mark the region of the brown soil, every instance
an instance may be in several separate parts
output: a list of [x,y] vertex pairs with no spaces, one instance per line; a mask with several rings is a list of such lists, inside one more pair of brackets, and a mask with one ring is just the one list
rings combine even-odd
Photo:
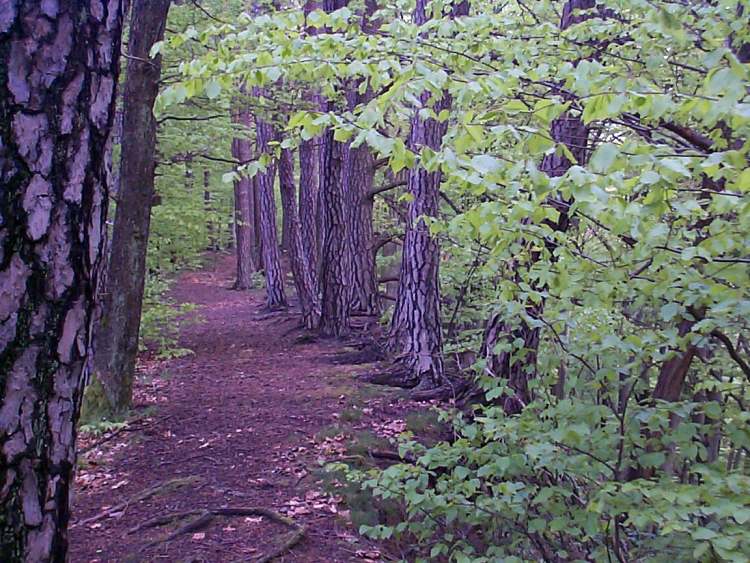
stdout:
[[[137,388],[135,422],[83,456],[77,478],[71,526],[71,558],[72,562],[137,561],[196,561],[225,562],[258,560],[286,542],[291,529],[262,516],[215,517],[205,528],[189,531],[170,541],[143,548],[177,529],[188,520],[132,533],[127,532],[150,519],[174,512],[225,507],[265,507],[285,515],[306,528],[303,540],[276,559],[280,561],[373,561],[381,558],[377,548],[358,536],[340,499],[328,495],[316,480],[320,460],[333,460],[347,452],[331,431],[359,385],[352,375],[364,367],[341,363],[353,351],[339,342],[302,338],[296,310],[270,314],[263,310],[263,293],[232,291],[233,258],[219,255],[207,269],[182,275],[173,292],[176,301],[195,303],[200,321],[183,326],[179,345],[192,350],[194,354],[166,361],[142,360]],[[361,424],[392,435],[402,428],[400,400],[382,396],[368,401]],[[142,491],[177,478],[193,477],[187,484],[166,489],[144,500],[134,500]],[[83,435],[83,447],[102,439]],[[115,507],[111,513],[97,520],[91,518]]]

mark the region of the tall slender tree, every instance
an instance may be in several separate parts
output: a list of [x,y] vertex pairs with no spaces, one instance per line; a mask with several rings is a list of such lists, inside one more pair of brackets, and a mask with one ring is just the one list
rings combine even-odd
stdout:
[[131,405],[145,278],[145,273],[152,202],[154,198],[154,181],[156,134],[156,121],[152,110],[158,91],[161,68],[160,56],[149,59],[152,46],[163,38],[170,0],[134,0],[130,25],[127,73],[124,88],[120,176],[120,189],[117,195],[118,204],[115,215],[107,277],[107,287],[102,296],[102,313],[96,336],[95,375],[102,384],[110,412],[118,414],[126,411]]
[[[538,325],[519,319],[517,323],[507,321],[504,311],[498,311],[491,316],[486,325],[480,354],[486,360],[486,370],[493,376],[506,379],[514,394],[503,398],[504,409],[510,413],[517,413],[531,400],[528,382],[536,376],[537,351],[539,346],[540,332]],[[550,133],[555,142],[565,145],[578,163],[585,164],[589,155],[589,129],[577,114],[568,111],[551,122]],[[594,16],[595,0],[568,0],[563,6],[560,29],[565,30],[574,24]],[[552,178],[564,175],[573,164],[567,157],[557,153],[545,155],[539,169]],[[570,209],[572,202],[562,202],[558,204],[552,202],[559,214],[558,221],[549,224],[557,232],[566,233],[570,225]],[[530,319],[540,319],[544,312],[544,300],[526,304],[525,312]],[[526,263],[517,264],[516,268],[530,269],[542,256],[541,251],[532,251]],[[499,343],[507,343],[502,352],[496,352]],[[542,285],[536,284],[535,289],[543,289]]]
[[76,427],[90,352],[93,314],[103,246],[108,194],[107,162],[118,78],[122,14],[122,0],[27,0],[0,4],[0,424],[0,561],[65,562],[68,546],[69,502],[75,464]]
[[294,157],[292,151],[288,149],[282,149],[279,161],[279,180],[282,206],[284,214],[289,219],[289,260],[300,304],[304,326],[309,329],[316,327],[320,314],[320,307],[314,280],[314,274],[306,252],[305,252],[297,207],[294,171]]
[[[346,335],[350,331],[349,316],[351,301],[351,253],[347,238],[348,223],[347,210],[347,201],[344,186],[344,168],[345,148],[343,143],[335,140],[333,130],[329,129],[322,135],[321,148],[321,159],[319,212],[322,219],[319,225],[319,236],[322,240],[321,258],[319,268],[320,276],[321,302],[320,334],[327,337]],[[347,0],[323,0],[323,11],[332,12],[347,5]],[[322,104],[325,111],[333,110],[334,102],[327,100]]]
[[[405,371],[402,384],[427,389],[438,387],[444,383],[442,328],[440,304],[439,273],[440,250],[438,241],[431,234],[423,217],[436,217],[439,210],[439,198],[442,173],[438,171],[429,172],[420,164],[409,171],[407,186],[412,198],[410,202],[402,255],[398,296],[393,315],[389,336],[391,348],[399,354]],[[447,129],[447,121],[422,117],[418,111],[412,119],[408,145],[410,150],[418,154],[423,147],[438,152]],[[414,16],[415,23],[423,25],[428,21],[427,0],[417,0]],[[434,101],[432,108],[436,114],[451,108],[452,99],[446,90],[440,98]],[[467,1],[455,5],[452,13],[454,17],[468,14],[469,6]],[[420,97],[421,106],[427,106],[433,96],[426,91]]]
[[[373,244],[373,199],[371,194],[375,173],[375,160],[371,149],[364,143],[355,148],[348,143],[345,154],[345,192],[348,200],[349,212],[348,238],[352,260],[352,273],[351,306],[352,312],[367,315],[376,315],[380,313],[375,255]],[[347,105],[351,111],[368,102],[372,97],[372,89],[367,89],[360,94],[360,81],[351,81],[346,90]],[[366,33],[374,33],[380,23],[373,17],[377,9],[376,0],[367,0],[361,20],[361,28]]]
[[300,167],[299,188],[299,217],[304,251],[313,273],[315,286],[317,287],[318,242],[317,217],[317,208],[319,185],[319,168],[320,159],[316,139],[301,141],[298,153]]
[[[234,199],[236,254],[236,279],[234,287],[238,289],[249,289],[252,285],[252,275],[258,268],[255,258],[256,247],[255,218],[255,202],[252,179],[242,175],[240,178],[234,181]],[[247,138],[240,136],[232,139],[232,157],[240,163],[248,163],[252,156],[252,150],[250,142]],[[247,110],[236,108],[233,113],[233,120],[236,124],[248,127],[251,121],[251,116]],[[235,106],[239,103],[235,101]]]
[[[287,306],[283,272],[281,268],[276,219],[276,207],[274,195],[274,187],[277,164],[273,159],[266,170],[258,173],[255,178],[259,207],[259,221],[262,246],[263,266],[266,284],[266,300],[268,308],[275,309]],[[274,126],[257,115],[255,116],[257,153],[261,154],[270,152],[270,143],[276,139],[276,134]],[[256,96],[262,96],[260,89],[256,89]]]

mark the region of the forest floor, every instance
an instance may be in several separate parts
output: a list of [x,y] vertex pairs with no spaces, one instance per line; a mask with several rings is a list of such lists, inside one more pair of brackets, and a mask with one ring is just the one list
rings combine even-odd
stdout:
[[[304,537],[276,558],[276,562],[377,561],[388,559],[384,551],[357,534],[357,523],[369,520],[367,505],[354,517],[349,507],[322,478],[321,464],[382,448],[396,449],[389,443],[425,410],[390,390],[361,383],[355,377],[373,366],[352,364],[360,354],[343,342],[312,339],[300,328],[296,308],[273,314],[264,310],[264,291],[233,291],[234,261],[231,256],[213,255],[204,269],[183,274],[173,288],[172,297],[179,303],[195,303],[194,321],[182,326],[179,344],[194,353],[172,360],[140,359],[134,415],[129,424],[102,436],[82,435],[71,523],[71,559],[74,563],[139,561],[210,562],[258,561],[282,549],[295,537],[295,529],[257,513],[210,516],[194,526],[189,523],[207,509],[262,507],[281,515],[304,527]],[[156,526],[136,529],[161,516],[196,510],[185,518]],[[175,530],[182,533],[164,542]]]

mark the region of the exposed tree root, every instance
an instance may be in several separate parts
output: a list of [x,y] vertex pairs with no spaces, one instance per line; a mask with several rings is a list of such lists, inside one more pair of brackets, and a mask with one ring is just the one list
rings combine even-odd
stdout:
[[460,395],[461,391],[467,384],[463,381],[449,381],[448,383],[436,388],[428,389],[414,389],[409,392],[409,397],[414,400],[418,401],[437,400],[443,401],[450,400],[454,400]]
[[119,512],[126,510],[130,504],[146,500],[156,495],[170,492],[184,486],[196,484],[202,482],[202,478],[197,476],[187,476],[189,477],[177,478],[165,481],[141,491],[131,498],[107,509],[93,516],[79,522],[75,525],[85,525],[96,522]]
[[293,548],[304,537],[305,529],[293,520],[270,509],[259,507],[228,507],[213,509],[184,511],[158,516],[142,523],[128,531],[128,533],[135,533],[145,529],[157,527],[188,518],[194,517],[174,531],[143,546],[140,552],[159,544],[167,543],[182,535],[195,532],[206,527],[217,517],[256,516],[261,516],[290,528],[292,531],[280,545],[261,557],[257,559],[255,563],[267,563]]
[[418,383],[411,372],[398,364],[386,370],[361,375],[360,379],[366,382],[378,385],[406,388],[412,388]]

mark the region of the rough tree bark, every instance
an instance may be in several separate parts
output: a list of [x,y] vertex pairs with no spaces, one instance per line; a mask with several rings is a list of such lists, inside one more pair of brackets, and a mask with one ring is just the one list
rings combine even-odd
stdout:
[[320,266],[321,312],[319,327],[321,335],[327,337],[338,337],[346,335],[350,329],[349,321],[351,261],[350,247],[347,243],[347,209],[343,187],[343,173],[344,145],[333,138],[333,131],[329,130],[323,136],[323,163],[321,177],[321,214],[326,218],[323,222],[324,230],[322,234],[323,242]]
[[[495,312],[486,324],[480,355],[485,359],[487,372],[492,376],[507,379],[508,385],[514,392],[514,396],[502,397],[503,409],[511,414],[520,412],[532,398],[529,389],[529,381],[536,377],[537,356],[540,339],[539,327],[530,327],[523,319],[516,326],[504,320],[505,316],[502,312]],[[565,144],[579,164],[585,164],[589,155],[588,146],[589,128],[576,116],[567,112],[551,122],[550,133],[555,142]],[[561,31],[594,15],[579,12],[594,9],[595,0],[570,0],[564,4],[560,27]],[[556,153],[544,157],[539,169],[551,177],[563,176],[573,164],[565,157]],[[563,205],[554,205],[559,213],[558,222],[549,224],[555,231],[564,233],[568,230],[570,222],[569,210],[571,202],[563,202]],[[537,319],[543,316],[545,304],[543,300],[539,303],[527,305],[526,312],[530,318]],[[518,269],[530,269],[541,257],[541,252],[533,252],[527,263],[517,265]],[[519,345],[514,344],[511,350],[496,352],[497,344],[523,342]],[[516,274],[520,282],[521,276]]]
[[[436,217],[439,210],[439,194],[442,175],[440,171],[429,172],[419,165],[409,171],[407,185],[412,198],[410,202],[402,254],[398,296],[389,333],[389,345],[400,357],[400,363],[405,370],[401,384],[426,389],[436,388],[444,383],[444,368],[442,350],[442,326],[440,312],[439,270],[440,250],[438,241],[430,234],[428,226],[421,217]],[[418,154],[423,147],[439,152],[448,123],[421,117],[417,113],[412,119],[408,145],[410,150]],[[414,16],[415,23],[422,26],[427,20],[427,0],[417,0]],[[444,92],[440,100],[435,101],[433,108],[436,114],[451,107],[452,101],[448,93]],[[469,2],[462,2],[454,7],[453,17],[468,14]],[[430,94],[426,92],[421,95],[420,101],[425,106],[430,100]]]
[[152,203],[154,199],[154,180],[156,137],[156,121],[152,110],[158,91],[161,68],[160,56],[149,60],[149,53],[154,43],[163,39],[170,0],[134,0],[130,26],[127,73],[124,86],[119,201],[115,214],[107,276],[107,287],[102,296],[102,313],[96,333],[96,352],[94,358],[95,376],[102,385],[107,403],[106,410],[113,414],[121,414],[130,408],[138,342],[145,278],[146,260]]
[[208,250],[217,251],[220,247],[220,231],[214,223],[212,204],[212,198],[210,182],[210,171],[208,168],[204,168],[203,173],[203,183],[204,189],[203,193],[204,205],[204,209],[206,216],[206,224],[208,243]]
[[318,243],[317,220],[317,209],[319,174],[319,164],[320,160],[315,138],[301,142],[299,149],[300,176],[299,185],[299,210],[300,226],[303,244],[303,248],[313,272],[315,285],[317,286]]
[[316,327],[320,314],[320,307],[313,276],[313,272],[304,248],[299,217],[297,209],[294,173],[294,160],[293,153],[288,149],[282,149],[279,165],[280,190],[284,216],[289,218],[289,260],[300,304],[303,325],[310,330]]
[[[321,314],[319,326],[320,334],[325,337],[338,337],[346,335],[350,331],[349,317],[350,297],[351,255],[347,239],[347,209],[343,175],[344,155],[344,145],[334,139],[334,130],[327,130],[321,137],[321,160],[319,206],[319,241],[322,242],[319,267],[319,278],[321,294]],[[323,0],[322,9],[327,12],[332,12],[346,5],[348,0]],[[333,110],[333,102],[328,100],[323,103],[323,111]]]
[[[292,227],[291,223],[292,219],[286,214],[286,209],[282,204],[282,211],[281,240],[280,247],[283,252],[289,252],[290,248],[290,243]],[[295,189],[295,197],[296,195],[296,187]]]
[[108,193],[107,162],[118,76],[122,12],[122,0],[3,1],[0,12],[0,405],[0,561],[65,561],[68,545],[69,502],[75,464],[76,426],[90,353],[91,327],[103,245]]
[[[365,143],[355,148],[348,143],[345,151],[346,171],[345,188],[350,211],[348,215],[350,219],[348,233],[352,264],[352,294],[351,311],[359,314],[375,316],[380,314],[375,254],[373,247],[373,199],[370,194],[372,189],[375,172],[375,159],[369,147]],[[359,105],[368,103],[373,94],[369,89],[360,95],[359,91],[360,81],[355,81],[348,86],[346,93],[347,104],[352,112]],[[364,12],[361,19],[361,28],[366,34],[375,32],[380,23],[372,17],[378,8],[375,0],[366,0]]]
[[[255,198],[253,192],[253,183],[251,178],[242,177],[234,182],[234,201],[236,253],[236,280],[234,285],[235,289],[244,290],[252,287],[252,273],[258,270],[255,255],[256,242],[255,237]],[[248,139],[241,137],[237,137],[232,140],[232,157],[240,163],[248,162],[252,157],[252,148]],[[238,110],[233,113],[233,121],[248,126],[251,119],[247,111]]]
[[[284,287],[284,278],[280,263],[280,255],[278,243],[276,220],[276,208],[274,196],[274,186],[276,171],[276,162],[271,162],[266,170],[257,174],[255,178],[259,209],[259,221],[262,244],[262,252],[266,286],[266,305],[271,309],[286,307],[287,303]],[[275,139],[276,134],[272,125],[256,116],[256,130],[257,154],[263,154],[269,152],[269,143]]]
[[374,168],[374,158],[369,148],[365,144],[355,148],[347,146],[345,152],[345,160],[347,169],[345,187],[349,211],[349,224],[348,233],[352,265],[351,311],[365,315],[379,315],[380,311],[376,273],[375,254],[373,250],[373,198],[368,195],[373,188]]

